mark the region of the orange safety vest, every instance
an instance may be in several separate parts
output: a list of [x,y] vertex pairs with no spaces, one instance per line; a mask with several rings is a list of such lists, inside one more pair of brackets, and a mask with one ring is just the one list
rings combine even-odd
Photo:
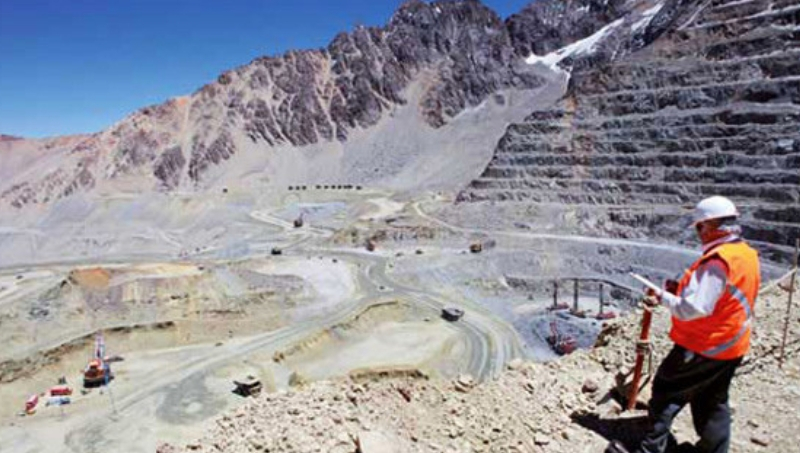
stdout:
[[728,360],[742,357],[748,352],[750,345],[751,324],[757,295],[760,284],[760,272],[758,252],[743,241],[724,243],[709,250],[687,270],[679,283],[677,294],[683,296],[684,290],[689,284],[692,275],[700,265],[712,258],[718,258],[727,265],[727,285],[725,291],[716,304],[713,313],[704,317],[688,321],[681,320],[673,316],[670,337],[677,344],[689,350],[709,358],[719,360]]

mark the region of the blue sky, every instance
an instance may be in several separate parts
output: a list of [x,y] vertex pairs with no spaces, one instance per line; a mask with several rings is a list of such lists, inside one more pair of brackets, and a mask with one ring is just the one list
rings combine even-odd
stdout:
[[[161,102],[173,96],[190,93],[226,70],[247,63],[257,56],[279,54],[285,50],[324,47],[338,31],[351,30],[356,24],[383,25],[402,1],[398,0],[0,0],[0,133],[30,137],[37,137],[99,131],[140,107]],[[522,8],[529,0],[483,0],[504,18]]]

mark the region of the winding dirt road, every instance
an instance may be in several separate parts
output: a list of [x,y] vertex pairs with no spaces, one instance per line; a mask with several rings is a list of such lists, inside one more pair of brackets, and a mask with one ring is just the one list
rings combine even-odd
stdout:
[[[514,328],[488,309],[468,300],[456,300],[435,288],[412,287],[393,278],[389,270],[390,256],[361,250],[332,248],[325,242],[336,232],[332,229],[307,225],[296,229],[291,223],[268,212],[251,213],[252,218],[281,230],[286,240],[283,247],[284,253],[291,256],[313,255],[338,260],[357,268],[357,297],[337,306],[336,310],[271,331],[248,337],[233,338],[220,345],[207,344],[164,351],[157,372],[148,374],[135,389],[124,391],[121,386],[115,395],[113,407],[103,398],[96,408],[77,407],[65,418],[47,416],[0,429],[0,451],[31,452],[69,451],[73,452],[154,451],[156,439],[172,431],[176,439],[196,437],[199,424],[186,423],[181,412],[173,411],[174,406],[197,407],[195,418],[201,421],[211,419],[232,406],[206,387],[208,379],[215,370],[234,365],[253,354],[263,357],[307,339],[322,330],[346,321],[372,305],[390,300],[399,300],[437,312],[448,305],[465,309],[465,316],[451,326],[462,333],[465,343],[463,370],[481,380],[491,378],[510,360],[523,354],[523,341]],[[625,240],[511,231],[493,231],[465,228],[450,224],[425,212],[420,201],[410,203],[410,213],[425,221],[461,234],[481,234],[526,241],[552,240],[615,246],[633,246],[694,256],[695,252],[679,247]],[[267,244],[254,244],[262,246],[266,256]],[[399,210],[393,205],[391,212]]]

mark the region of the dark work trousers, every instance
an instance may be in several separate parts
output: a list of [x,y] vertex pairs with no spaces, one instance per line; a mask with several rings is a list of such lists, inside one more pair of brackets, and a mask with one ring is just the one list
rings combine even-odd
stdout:
[[641,443],[640,453],[664,453],[670,445],[675,443],[670,431],[674,418],[686,404],[690,405],[695,429],[701,440],[696,446],[697,450],[704,453],[727,453],[730,441],[730,425],[731,421],[728,400],[729,387],[735,371],[741,362],[742,358],[731,360],[713,360],[692,352],[676,344],[659,367],[653,382],[652,397],[650,401],[650,416],[654,426]]

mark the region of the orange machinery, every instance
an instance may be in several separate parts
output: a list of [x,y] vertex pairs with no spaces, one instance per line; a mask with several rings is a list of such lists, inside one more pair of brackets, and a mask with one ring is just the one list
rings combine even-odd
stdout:
[[84,387],[89,388],[102,386],[108,384],[112,377],[109,364],[105,359],[105,346],[102,334],[98,333],[96,337],[93,359],[92,357],[84,371]]

